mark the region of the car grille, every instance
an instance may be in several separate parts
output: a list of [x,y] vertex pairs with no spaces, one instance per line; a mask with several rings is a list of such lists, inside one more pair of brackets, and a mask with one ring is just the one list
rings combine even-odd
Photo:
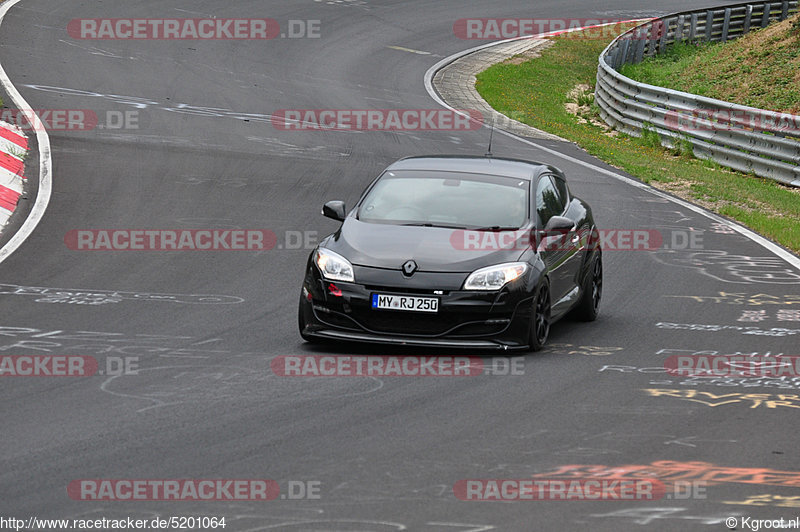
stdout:
[[418,295],[446,295],[451,292],[447,290],[422,289],[420,288],[408,288],[392,286],[393,287],[387,287],[370,285],[366,285],[364,288],[371,292],[394,293],[404,293]]
[[377,311],[369,309],[363,309],[347,314],[334,311],[316,313],[317,319],[331,326],[351,330],[363,329],[369,332],[374,332],[404,336],[420,336],[435,337],[439,336],[458,337],[489,336],[503,332],[509,325],[510,320],[504,319],[479,320],[475,320],[473,315],[446,313],[440,313],[436,315],[428,313],[402,313],[390,311]]

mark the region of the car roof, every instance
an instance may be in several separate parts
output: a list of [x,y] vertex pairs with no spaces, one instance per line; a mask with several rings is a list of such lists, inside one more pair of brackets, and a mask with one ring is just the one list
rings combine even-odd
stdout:
[[390,165],[386,170],[412,170],[445,171],[481,174],[510,177],[530,180],[545,172],[552,172],[563,177],[563,173],[555,167],[543,163],[511,158],[478,156],[446,155],[438,155],[436,156],[414,156],[401,159]]

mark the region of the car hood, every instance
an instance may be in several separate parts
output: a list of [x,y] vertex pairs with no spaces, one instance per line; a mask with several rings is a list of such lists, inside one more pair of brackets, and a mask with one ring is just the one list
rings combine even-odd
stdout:
[[324,242],[325,247],[345,257],[354,265],[400,270],[405,262],[411,259],[417,263],[419,271],[436,272],[470,272],[481,267],[517,260],[528,247],[528,232],[522,230],[500,233],[469,231],[448,228],[403,226],[362,222],[349,216],[340,229]]

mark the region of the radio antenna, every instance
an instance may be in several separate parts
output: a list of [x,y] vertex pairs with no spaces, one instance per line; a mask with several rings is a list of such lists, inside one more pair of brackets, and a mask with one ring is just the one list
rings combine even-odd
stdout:
[[485,155],[485,157],[489,158],[492,157],[491,147],[492,143],[493,129],[494,131],[493,122],[494,116],[492,116],[492,120],[490,124],[490,134],[488,146],[488,149]]

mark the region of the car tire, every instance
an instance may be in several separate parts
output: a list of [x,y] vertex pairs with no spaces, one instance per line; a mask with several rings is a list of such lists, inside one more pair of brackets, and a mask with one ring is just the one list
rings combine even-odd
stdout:
[[576,306],[574,313],[575,317],[583,321],[595,321],[599,312],[599,306],[602,295],[603,274],[602,261],[602,257],[600,251],[595,251],[590,261],[589,270],[584,281],[582,298]]
[[533,300],[529,333],[529,350],[535,352],[541,350],[544,346],[548,338],[551,324],[551,304],[549,284],[546,278],[541,284],[537,290]]

